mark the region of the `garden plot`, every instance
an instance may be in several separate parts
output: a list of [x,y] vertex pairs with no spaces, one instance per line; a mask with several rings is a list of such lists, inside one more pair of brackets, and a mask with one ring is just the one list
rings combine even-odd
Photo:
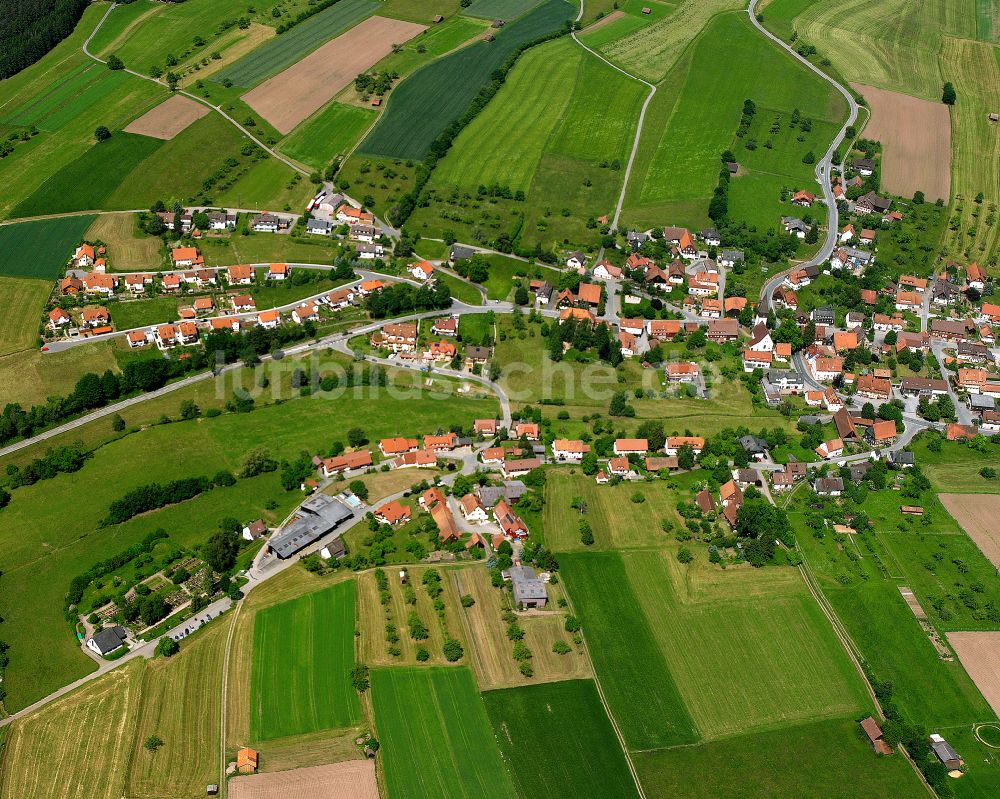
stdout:
[[351,30],[324,45],[302,60],[245,94],[242,99],[282,133],[288,133],[300,123],[318,110],[356,77],[390,53],[394,44],[400,44],[412,38],[425,29],[423,25],[375,16],[364,21]]

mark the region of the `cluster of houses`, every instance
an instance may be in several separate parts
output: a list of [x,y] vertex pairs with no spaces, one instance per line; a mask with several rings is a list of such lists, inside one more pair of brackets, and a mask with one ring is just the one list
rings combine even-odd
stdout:
[[[370,335],[369,343],[373,348],[390,352],[403,361],[422,361],[426,363],[451,362],[460,353],[458,345],[451,340],[458,338],[458,316],[449,316],[435,319],[431,322],[430,332],[434,338],[424,342],[419,334],[419,327],[417,322],[388,323]],[[482,367],[488,363],[492,353],[491,348],[483,346],[465,345],[462,365],[470,370],[477,366]]]

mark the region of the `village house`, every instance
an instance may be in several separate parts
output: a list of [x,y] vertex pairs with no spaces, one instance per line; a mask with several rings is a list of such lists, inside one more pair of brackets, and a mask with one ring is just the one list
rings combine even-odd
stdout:
[[423,354],[424,360],[431,361],[449,361],[454,358],[457,353],[457,349],[454,343],[442,339],[442,340],[430,343],[427,349]]
[[100,306],[94,307],[87,307],[82,310],[81,315],[81,326],[87,328],[97,328],[107,326],[110,322],[110,315],[106,307]]
[[434,266],[425,260],[408,265],[408,271],[416,280],[427,281],[433,276]]
[[888,379],[878,378],[871,375],[862,375],[857,382],[857,394],[868,399],[884,401],[890,399],[892,390],[891,382]]
[[895,422],[891,420],[877,420],[865,429],[865,437],[869,444],[876,447],[880,447],[892,444],[896,440],[897,434]]
[[380,453],[385,457],[395,456],[407,452],[418,450],[418,443],[417,439],[399,437],[380,439],[378,446]]
[[975,325],[969,319],[958,321],[939,319],[932,319],[930,322],[930,332],[932,337],[947,340],[960,342],[969,340]]
[[844,488],[844,484],[842,479],[838,477],[833,478],[825,477],[818,477],[813,482],[813,489],[818,496],[825,496],[838,497],[842,495]]
[[454,337],[457,336],[459,321],[457,317],[447,317],[434,320],[432,324],[431,331],[434,335]]
[[552,453],[554,458],[558,461],[578,463],[582,461],[584,455],[590,451],[590,446],[579,440],[559,439],[555,439],[552,444]]
[[458,436],[453,431],[439,435],[424,435],[424,448],[435,452],[446,451],[450,451],[459,446],[460,442]]
[[706,336],[709,341],[720,344],[735,341],[739,338],[739,324],[737,319],[721,319],[712,321],[708,326],[706,332]]
[[276,310],[272,309],[261,311],[257,316],[257,324],[266,329],[276,329],[280,323],[280,313]]
[[252,267],[248,265],[234,265],[227,268],[227,282],[231,285],[251,285],[254,281],[254,271]]
[[537,441],[540,437],[539,424],[531,422],[517,422],[514,426],[514,438],[524,438],[530,441]]
[[171,250],[171,261],[175,269],[203,265],[204,261],[197,248],[193,247],[178,247]]
[[235,312],[240,313],[246,313],[254,311],[256,307],[255,301],[251,295],[234,295],[231,300],[232,306]]
[[844,450],[844,444],[843,440],[839,438],[835,438],[824,442],[817,447],[815,451],[820,458],[825,459],[829,459],[838,457],[842,455]]
[[394,353],[415,351],[417,339],[417,323],[393,323],[383,326],[381,330],[372,334],[370,342],[373,347],[387,349]]
[[383,257],[384,253],[384,246],[380,243],[371,243],[359,242],[354,245],[355,252],[360,259],[365,260],[374,260]]
[[860,215],[875,214],[883,214],[889,211],[891,204],[890,199],[880,197],[873,190],[859,197],[855,203],[855,212]]
[[622,269],[605,260],[603,260],[594,267],[593,274],[594,278],[604,280],[621,280],[623,276]]
[[493,509],[493,515],[495,520],[500,526],[503,533],[507,538],[514,539],[519,539],[527,537],[528,533],[528,529],[522,519],[513,511],[505,498],[498,500]]
[[475,419],[473,428],[474,434],[486,437],[496,436],[497,431],[497,421],[494,419]]
[[412,512],[408,506],[403,505],[398,501],[391,501],[378,508],[374,513],[375,519],[380,523],[395,526],[408,522],[411,518]]
[[470,493],[462,497],[459,503],[463,516],[467,522],[479,524],[486,524],[489,520],[489,516],[479,499],[475,494]]
[[649,337],[661,341],[666,341],[671,340],[680,333],[682,323],[678,320],[648,320],[647,325],[647,330]]
[[372,463],[371,453],[367,450],[360,450],[356,452],[346,453],[341,455],[323,459],[320,467],[324,478],[330,478],[341,473],[371,467]]
[[781,223],[786,232],[795,236],[800,239],[804,239],[809,230],[809,226],[803,221],[796,217],[790,217],[786,216],[781,218]]
[[291,316],[294,322],[301,324],[307,321],[319,321],[319,316],[318,307],[315,303],[309,302],[301,305],[297,307],[291,312]]
[[358,241],[368,243],[374,243],[380,232],[374,226],[365,224],[357,224],[349,228],[349,238],[354,241]]
[[769,369],[773,360],[773,351],[755,351],[747,349],[743,351],[742,357],[743,369],[744,373],[749,373],[759,369]]
[[682,448],[686,446],[691,448],[695,455],[701,454],[705,444],[705,438],[698,436],[670,436],[666,439],[665,446],[665,453],[669,456],[677,455]]
[[86,293],[110,296],[114,293],[118,283],[117,277],[108,274],[96,273],[85,274],[82,280],[83,289]]
[[665,373],[668,382],[677,383],[694,383],[700,377],[700,368],[698,364],[694,362],[685,362],[679,363],[671,362],[666,364]]
[[413,452],[406,452],[398,456],[393,461],[391,466],[395,469],[422,467],[434,467],[437,462],[436,452],[424,449]]
[[284,281],[290,275],[290,269],[287,264],[279,263],[273,263],[269,265],[267,276],[267,280]]

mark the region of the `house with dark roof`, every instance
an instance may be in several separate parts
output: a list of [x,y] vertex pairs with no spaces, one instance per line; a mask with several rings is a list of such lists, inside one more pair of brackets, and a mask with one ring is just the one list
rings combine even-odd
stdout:
[[115,626],[103,629],[90,638],[86,644],[87,647],[102,657],[111,654],[124,646],[127,639],[127,632],[122,626]]
[[508,570],[509,578],[511,582],[514,601],[516,606],[523,608],[544,608],[547,602],[547,592],[544,583],[536,575],[531,567],[518,565],[512,567]]

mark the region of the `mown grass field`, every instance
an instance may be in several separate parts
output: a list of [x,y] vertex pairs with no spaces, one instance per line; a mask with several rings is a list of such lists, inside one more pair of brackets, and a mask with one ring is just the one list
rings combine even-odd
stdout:
[[[147,663],[141,676],[142,698],[137,720],[131,761],[129,765],[126,794],[137,799],[157,799],[164,796],[197,796],[218,774],[218,749],[214,744],[219,738],[221,685],[226,639],[233,619],[231,614],[214,621],[196,635],[182,642],[182,652],[171,658],[157,658]],[[142,748],[142,743],[151,735],[157,735],[165,742],[159,752],[151,753]]]
[[686,707],[647,617],[632,589],[622,556],[615,552],[601,553],[580,553],[560,556],[561,570],[577,614],[581,621],[590,654],[608,704],[629,749],[641,750],[695,743],[699,738],[695,724]]
[[95,219],[92,215],[35,221],[0,226],[0,275],[55,280],[80,242],[84,233]]
[[[959,223],[950,225],[945,234],[945,244],[952,253],[981,264],[994,261],[1000,251],[1000,232],[995,221],[995,208],[1000,202],[1000,139],[997,133],[997,124],[988,122],[988,115],[1000,107],[1000,49],[984,43],[944,36],[940,60],[942,70],[960,93],[959,100],[951,109],[952,137],[952,197],[951,214],[962,219]],[[985,201],[978,205],[973,199],[982,191]],[[992,218],[993,225],[986,223]]]
[[449,123],[461,116],[495,69],[521,45],[560,28],[573,14],[572,7],[564,0],[548,0],[535,10],[499,31],[494,41],[477,43],[422,68],[395,89],[383,117],[362,143],[361,150],[366,153],[416,159],[425,156],[431,144]]
[[668,796],[683,799],[714,799],[721,796],[738,796],[742,799],[795,799],[806,796],[821,796],[827,799],[853,799],[859,795],[886,796],[915,799],[928,795],[910,765],[899,754],[877,759],[861,735],[858,725],[852,718],[842,718],[721,740],[692,747],[681,747],[632,755],[647,796]]
[[43,309],[53,287],[48,281],[33,279],[0,276],[0,307],[5,310],[0,322],[0,357],[35,347],[38,337],[38,329]]
[[977,36],[981,41],[994,42],[1000,41],[1000,6],[996,0],[976,0],[976,28]]
[[[585,30],[581,36],[581,40],[593,49],[603,50],[617,41],[633,35],[638,31],[661,19],[670,13],[676,4],[654,0],[650,3],[643,0],[627,0],[614,4],[618,7],[606,11],[606,15],[620,10],[620,16],[609,21],[603,21],[589,30]],[[649,14],[641,13],[644,8],[649,9]]]
[[16,724],[6,737],[0,784],[0,797],[7,799],[66,799],[83,796],[99,799],[119,799],[124,793],[129,759],[135,739],[136,722],[140,709],[142,664],[138,660],[112,672],[100,680],[61,698]]
[[[829,624],[794,569],[761,571],[747,567],[723,572],[699,559],[688,568],[678,563],[674,548],[658,551],[634,551],[621,554],[632,591],[646,615],[682,699],[703,739],[710,740],[750,731],[823,718],[848,716],[870,710],[861,679]],[[725,690],[715,690],[719,674],[745,674],[748,678],[728,685]]]
[[300,23],[287,32],[261,45],[247,55],[212,76],[213,81],[219,83],[227,79],[237,86],[250,88],[293,64],[325,42],[344,32],[378,9],[379,4],[373,0],[341,0],[341,1]]
[[[733,145],[745,98],[754,100],[760,125],[766,116],[768,127],[778,113],[785,122],[785,135],[774,138],[775,150],[751,155],[750,162],[759,162],[761,172],[780,164],[789,184],[802,183],[811,167],[801,164],[800,144],[788,135],[787,122],[795,108],[815,122],[838,122],[846,107],[830,86],[759,35],[740,14],[724,14],[714,19],[696,42],[690,58],[679,65],[671,77],[683,83],[659,140],[649,136],[641,145],[637,168],[641,178],[630,185],[625,214],[645,219],[655,213],[692,227],[708,221],[707,206],[718,179],[720,153]],[[819,140],[828,127],[818,125],[807,138],[806,146],[813,149],[817,159],[830,143]],[[757,205],[765,205],[776,224],[783,209],[777,195],[752,198]],[[741,163],[747,151],[742,143],[733,148]],[[718,59],[719,43],[725,42],[727,58]],[[699,210],[697,216],[691,215],[692,205]],[[661,106],[657,116],[663,115],[667,107]],[[733,215],[743,203],[734,203]],[[670,89],[662,102],[668,103]]]
[[379,14],[396,18],[420,22],[430,22],[438,14],[448,17],[458,12],[460,8],[460,0],[385,0]]
[[[520,799],[529,799],[541,795],[555,799],[577,799],[584,796],[635,797],[639,795],[600,699],[596,686],[592,680],[571,680],[552,684],[485,692],[483,699],[505,760],[516,765],[511,771]],[[539,740],[544,741],[544,746],[536,746]],[[532,757],[523,756],[530,750]]]
[[51,176],[31,195],[13,209],[13,216],[20,217],[104,209],[115,190],[136,167],[159,150],[164,142],[157,139],[118,131],[114,133],[110,140],[96,144],[84,154]]
[[[548,589],[550,597],[549,612],[521,617],[518,622],[524,631],[524,641],[533,654],[531,663],[534,673],[529,679],[522,675],[512,655],[512,645],[507,636],[507,626],[501,614],[503,608],[500,590],[492,586],[487,569],[475,567],[449,570],[448,574],[457,595],[471,594],[476,604],[458,611],[469,646],[465,662],[472,666],[478,686],[483,690],[591,677],[593,673],[583,647],[575,644],[564,628],[565,612],[556,609],[561,587],[550,585]],[[572,650],[565,654],[554,653],[551,648],[557,640],[566,643]]]
[[376,114],[373,110],[359,108],[334,102],[322,110],[319,114],[296,129],[281,145],[281,150],[287,155],[315,168],[319,168],[330,162],[334,157],[346,154],[371,124]]
[[912,3],[905,0],[891,0],[872,6],[860,0],[848,0],[838,3],[814,3],[794,18],[793,26],[802,40],[816,46],[821,54],[829,58],[840,73],[847,79],[936,101],[940,99],[943,78],[938,62],[943,36],[948,35],[976,39],[976,19],[967,0],[943,0],[933,3]]
[[122,214],[103,214],[96,217],[83,236],[90,241],[100,240],[106,244],[110,258],[110,269],[115,270],[155,270],[162,267],[164,259],[160,252],[162,243],[160,239],[138,231],[136,215],[124,213]]
[[257,614],[254,621],[254,653],[252,671],[250,729],[253,740],[266,740],[353,725],[360,719],[360,709],[357,694],[350,681],[350,670],[354,667],[355,582],[346,581],[320,591],[270,607]]
[[[5,618],[3,638],[11,645],[11,663],[6,671],[7,709],[18,709],[89,671],[93,662],[80,653],[62,612],[63,598],[73,576],[138,541],[149,532],[163,526],[182,545],[202,544],[226,516],[280,520],[300,497],[281,489],[277,474],[264,475],[137,518],[117,527],[98,529],[109,504],[130,489],[150,482],[150,474],[163,481],[202,474],[210,475],[222,468],[237,470],[247,450],[263,444],[278,457],[292,457],[303,450],[326,448],[333,433],[318,436],[317,430],[326,429],[332,414],[348,427],[361,426],[372,440],[389,435],[417,435],[464,420],[496,415],[497,401],[452,396],[436,401],[419,392],[398,398],[382,395],[376,400],[361,394],[327,400],[299,399],[261,408],[249,414],[225,414],[214,419],[155,426],[103,445],[79,472],[17,489],[4,513],[3,549],[0,558],[6,589],[0,596],[0,614]],[[187,389],[122,412],[129,424],[157,421],[162,413],[176,418],[183,398],[196,398],[202,408],[216,407],[232,395],[233,383],[226,383],[217,396],[215,384],[209,379],[189,394]],[[79,438],[97,444],[111,435],[110,419],[104,419],[33,450],[33,458],[43,455],[47,447]],[[293,363],[287,358],[270,377],[272,387],[287,386]],[[99,373],[116,364],[108,346],[106,362],[88,367]],[[246,387],[256,382],[254,375],[244,373]],[[185,459],[176,458],[178,447],[184,447]],[[33,610],[29,616],[22,611],[27,602]],[[258,399],[259,405],[271,400],[269,394]],[[436,390],[451,389],[438,380]],[[87,347],[75,347],[68,352],[86,351]],[[134,468],[138,458],[145,469]],[[275,510],[264,507],[273,500]]]
[[[677,494],[667,483],[660,481],[636,485],[624,482],[616,486],[598,486],[594,479],[581,473],[571,474],[563,469],[549,472],[545,487],[544,530],[546,545],[556,552],[586,551],[592,548],[613,549],[641,546],[662,546],[669,539],[660,526],[661,520],[667,520],[677,527],[683,523],[676,510]],[[589,548],[580,543],[578,523],[581,518],[586,518],[593,528],[595,543]],[[570,507],[574,498],[581,498],[588,508],[583,515]],[[633,503],[630,498],[637,492],[646,497],[642,504]]]
[[761,2],[758,7],[763,17],[763,23],[767,29],[786,41],[790,40],[794,32],[793,20],[800,14],[812,5],[816,4],[820,0],[767,0],[766,4]]
[[517,793],[506,768],[470,671],[466,668],[433,668],[379,668],[371,671],[371,692],[386,789],[396,799],[430,799],[443,796],[473,799],[514,799]]
[[101,54],[111,49],[111,45],[118,45],[138,23],[149,15],[157,13],[168,6],[161,4],[141,0],[123,5],[118,5],[104,21],[100,28],[91,41],[89,49],[96,54]]
[[[741,9],[746,5],[740,0],[683,0],[658,21],[635,30],[624,31],[622,36],[611,41],[601,47],[601,52],[611,60],[629,71],[655,83],[659,83],[676,63],[688,45],[706,26],[713,16],[727,10]],[[618,22],[613,22],[608,27],[617,26]]]

